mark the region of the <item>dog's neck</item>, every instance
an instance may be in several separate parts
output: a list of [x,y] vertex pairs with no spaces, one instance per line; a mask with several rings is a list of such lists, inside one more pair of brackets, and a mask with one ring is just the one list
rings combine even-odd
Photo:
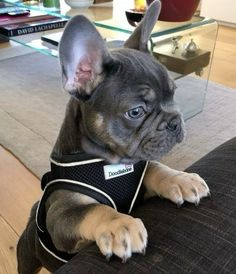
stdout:
[[60,161],[63,155],[68,155],[83,152],[81,148],[81,141],[80,139],[81,135],[80,131],[79,122],[81,115],[79,104],[79,102],[77,102],[73,99],[71,99],[68,103],[64,120],[59,133],[58,137],[51,154],[51,158]]
[[120,159],[118,155],[106,148],[98,144],[93,142],[86,133],[83,127],[83,124],[79,122],[83,119],[82,118],[80,104],[78,100],[71,98],[68,104],[65,117],[58,137],[52,152],[51,154],[51,158],[60,162],[65,155],[84,154],[89,154],[94,156],[94,158],[99,157],[97,158],[102,158],[106,160],[111,163],[117,163]]

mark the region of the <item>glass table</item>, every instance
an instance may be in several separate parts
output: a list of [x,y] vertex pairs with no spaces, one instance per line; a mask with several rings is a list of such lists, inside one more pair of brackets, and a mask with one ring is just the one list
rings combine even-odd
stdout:
[[[171,22],[157,21],[150,38],[150,49],[158,60],[166,66],[172,76],[176,81],[177,86],[175,98],[183,113],[185,120],[199,113],[203,108],[212,58],[214,50],[217,33],[217,24],[213,19],[205,18],[198,16],[193,16],[191,20],[182,22]],[[40,10],[45,11],[49,14],[56,15],[65,18],[69,18],[77,14],[82,14],[89,18],[96,26],[99,31],[106,41],[119,42],[120,44],[127,39],[134,29],[128,22],[124,11],[133,8],[133,1],[129,0],[123,1],[116,0],[106,3],[93,5],[88,8],[72,9],[62,0],[61,0],[59,9],[44,8],[42,3],[35,5],[27,5],[20,1],[13,0],[1,1],[3,2],[10,3],[20,7],[26,7],[33,10]],[[52,57],[58,57],[57,47],[42,40],[41,37],[50,34],[63,32],[61,29],[51,31],[41,32],[13,37],[9,38],[13,41],[37,51]],[[192,44],[196,49],[196,53],[188,55],[187,50]]]

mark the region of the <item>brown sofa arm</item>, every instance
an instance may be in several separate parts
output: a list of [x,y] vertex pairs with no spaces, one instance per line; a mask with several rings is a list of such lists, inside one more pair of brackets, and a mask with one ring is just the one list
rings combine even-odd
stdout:
[[195,172],[201,175],[207,182],[211,190],[212,198],[203,199],[199,207],[187,203],[179,209],[171,202],[157,198],[150,199],[131,214],[142,219],[148,231],[149,237],[149,241],[146,256],[134,255],[127,263],[122,264],[120,260],[114,256],[109,263],[105,259],[94,244],[82,250],[70,261],[54,273],[59,274],[63,274],[68,273],[72,274],[101,273],[125,273],[129,274],[134,273],[189,273],[235,273],[236,265],[236,150],[236,137],[211,152],[187,169],[188,172]]

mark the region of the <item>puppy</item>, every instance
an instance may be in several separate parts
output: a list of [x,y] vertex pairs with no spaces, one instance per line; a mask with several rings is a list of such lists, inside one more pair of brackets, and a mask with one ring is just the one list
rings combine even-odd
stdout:
[[197,204],[201,198],[209,194],[208,185],[196,174],[190,174],[174,170],[157,162],[153,162],[169,151],[175,144],[181,142],[184,136],[182,116],[174,104],[173,98],[175,86],[164,67],[148,52],[148,41],[160,11],[160,1],[154,1],[148,9],[142,21],[122,48],[108,51],[102,38],[91,22],[82,16],[73,17],[64,30],[59,49],[64,89],[71,94],[63,124],[51,155],[51,171],[43,176],[42,183],[44,194],[41,200],[33,206],[28,224],[19,240],[17,248],[18,270],[20,274],[29,274],[36,273],[44,266],[52,273],[89,242],[95,242],[103,255],[108,259],[114,254],[125,262],[134,253],[144,253],[147,245],[147,232],[142,221],[129,215],[132,209],[145,198],[157,195],[167,198],[179,205],[186,201]]

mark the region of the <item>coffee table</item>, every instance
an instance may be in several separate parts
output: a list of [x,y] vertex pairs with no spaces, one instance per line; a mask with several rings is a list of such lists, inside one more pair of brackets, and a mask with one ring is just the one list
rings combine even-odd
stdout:
[[[150,49],[156,58],[166,66],[172,76],[176,81],[177,86],[175,98],[183,113],[185,120],[192,117],[202,111],[206,93],[208,81],[217,33],[217,23],[212,19],[194,16],[190,21],[180,22],[171,22],[157,21],[150,39]],[[52,9],[44,8],[42,4],[34,5],[27,5],[20,1],[12,0],[3,1],[17,6],[26,7],[33,10],[43,10],[50,14],[62,17],[69,18],[77,14],[83,14],[95,23],[98,30],[107,42],[114,41],[119,45],[128,38],[134,29],[128,22],[125,14],[125,10],[132,8],[133,1],[128,0],[124,1],[115,0],[109,3],[95,5],[86,9],[72,9],[62,0],[60,3],[60,9]],[[42,41],[41,37],[50,34],[62,31],[61,29],[58,30],[35,33],[9,38],[13,41],[50,57],[58,57],[57,47],[49,43]],[[196,52],[192,54],[186,53],[186,48],[191,47],[191,42],[196,48]]]

